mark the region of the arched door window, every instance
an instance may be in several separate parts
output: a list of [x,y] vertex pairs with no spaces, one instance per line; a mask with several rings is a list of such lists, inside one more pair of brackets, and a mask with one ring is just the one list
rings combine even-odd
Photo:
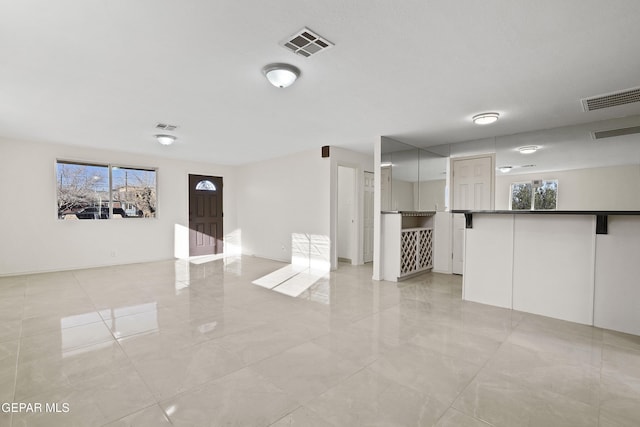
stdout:
[[215,192],[216,188],[214,184],[209,180],[202,180],[197,183],[195,188],[196,190],[209,191]]

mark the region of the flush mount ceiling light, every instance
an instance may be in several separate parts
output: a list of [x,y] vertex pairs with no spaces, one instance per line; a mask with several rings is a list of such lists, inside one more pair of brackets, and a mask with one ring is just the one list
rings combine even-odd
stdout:
[[283,88],[287,87],[293,84],[300,74],[300,70],[296,67],[288,64],[280,63],[274,63],[266,66],[261,70],[271,84],[276,87]]
[[498,169],[500,172],[505,173],[509,172],[513,167],[511,166],[502,166],[498,167]]
[[525,146],[518,148],[518,151],[522,154],[530,154],[535,152],[541,147],[532,145],[530,146]]
[[166,134],[157,134],[155,136],[158,142],[163,145],[167,146],[173,144],[177,138],[175,136]]
[[499,117],[499,113],[493,112],[486,112],[488,113],[483,113],[476,115],[472,117],[472,121],[476,124],[480,125],[484,125],[493,123],[497,121]]

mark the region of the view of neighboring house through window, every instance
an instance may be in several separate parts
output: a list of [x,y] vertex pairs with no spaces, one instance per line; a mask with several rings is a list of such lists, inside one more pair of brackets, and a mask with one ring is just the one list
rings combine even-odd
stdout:
[[532,181],[512,183],[510,190],[510,210],[553,210],[557,208],[558,180],[536,180]]
[[113,209],[117,208],[122,209],[127,217],[155,217],[156,207],[156,171],[154,170],[119,167],[114,166],[112,169],[112,187]]
[[156,171],[152,169],[146,169],[64,161],[56,161],[58,219],[99,219],[122,218],[152,218],[156,216]]

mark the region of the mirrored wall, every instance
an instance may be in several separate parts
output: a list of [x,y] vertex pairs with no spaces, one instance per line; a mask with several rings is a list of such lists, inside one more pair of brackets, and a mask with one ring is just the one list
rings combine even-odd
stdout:
[[[496,154],[495,210],[506,210],[517,207],[515,192],[519,191],[529,183],[534,201],[536,191],[549,183],[556,182],[555,210],[640,210],[640,115],[623,118],[459,143],[438,145],[420,149],[389,138],[382,138],[382,210],[446,210],[448,195],[448,158],[463,157],[492,153]],[[385,183],[385,176],[390,180]]]
[[389,138],[382,138],[381,168],[381,194],[383,211],[444,211],[447,207],[447,175],[448,156],[436,153],[426,149],[420,149]]

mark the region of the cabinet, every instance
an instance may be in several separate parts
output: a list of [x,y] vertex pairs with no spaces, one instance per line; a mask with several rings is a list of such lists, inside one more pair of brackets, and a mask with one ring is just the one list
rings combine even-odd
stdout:
[[397,281],[415,274],[429,270],[433,267],[433,243],[434,239],[433,228],[433,216],[435,212],[399,211],[401,212],[383,212],[382,219],[382,233],[383,237],[382,248],[382,255],[383,267],[382,276],[384,280]]

